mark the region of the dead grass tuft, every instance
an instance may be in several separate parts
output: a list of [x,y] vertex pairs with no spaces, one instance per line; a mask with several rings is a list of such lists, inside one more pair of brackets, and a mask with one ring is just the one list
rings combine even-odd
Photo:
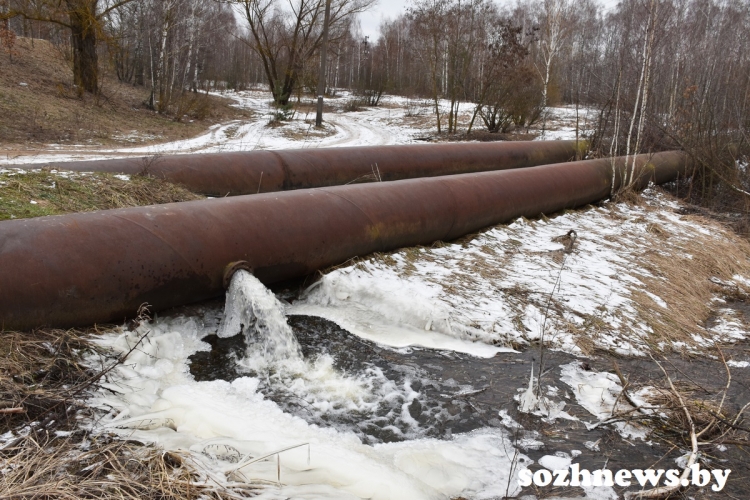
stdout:
[[157,449],[130,442],[118,441],[105,436],[89,436],[81,435],[74,439],[53,437],[48,433],[38,431],[25,437],[11,447],[0,450],[0,497],[26,499],[60,499],[64,500],[116,498],[132,500],[153,499],[165,500],[192,499],[235,499],[247,497],[216,485],[209,485],[189,464],[189,458],[173,453],[164,453]]
[[42,170],[22,174],[12,173],[0,173],[0,220],[27,218],[42,216],[168,203],[201,199],[202,197],[191,192],[186,189],[163,180],[146,176],[133,176],[127,181],[106,173],[96,173],[63,177],[48,170]]
[[83,338],[88,332],[80,330],[56,330],[50,329],[26,333],[10,332],[3,332],[0,344],[0,391],[3,395],[0,405],[3,409],[19,409],[19,412],[0,414],[0,433],[7,431],[32,422],[40,422],[55,421],[58,426],[68,426],[74,423],[67,403],[82,384],[86,383],[91,377],[89,372],[79,363],[82,353],[89,351],[94,347]]
[[302,129],[296,126],[292,128],[284,126],[285,122],[279,122],[278,126],[282,127],[281,135],[288,139],[296,141],[306,141],[310,139],[320,139],[334,135],[337,132],[335,128],[326,123],[323,124],[322,128],[316,128],[313,120],[305,120],[304,122],[307,126],[307,128]]
[[[674,381],[675,387],[680,394],[691,417],[697,428],[705,428],[715,421],[715,415],[729,421],[732,417],[719,404],[706,394],[704,390],[688,382],[682,381]],[[665,420],[658,425],[658,429],[662,435],[675,434],[684,435],[685,430],[690,427],[686,414],[676,394],[667,387],[653,388],[647,399],[649,404],[657,408],[666,416]],[[715,426],[710,433],[703,435],[704,439],[708,440],[720,434],[724,430],[722,426]]]
[[643,206],[644,200],[639,191],[638,191],[633,187],[628,187],[614,194],[611,199],[615,202],[618,203],[622,202],[637,206]]

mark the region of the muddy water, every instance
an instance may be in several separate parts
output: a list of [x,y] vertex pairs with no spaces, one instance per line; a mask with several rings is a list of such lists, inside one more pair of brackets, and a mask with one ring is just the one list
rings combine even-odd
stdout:
[[[484,427],[508,427],[509,420],[502,421],[502,410],[523,428],[510,427],[522,451],[536,461],[544,455],[577,450],[582,453],[574,460],[585,469],[677,468],[674,460],[688,450],[687,436],[669,436],[674,448],[662,439],[628,440],[608,428],[588,430],[583,422],[592,422],[596,419],[577,404],[560,380],[560,366],[573,362],[581,363],[584,368],[599,371],[612,371],[615,361],[634,386],[652,384],[665,378],[651,359],[616,359],[606,354],[584,360],[559,352],[546,352],[543,384],[559,387],[557,399],[566,401],[565,411],[581,420],[577,421],[563,420],[547,423],[537,417],[519,413],[513,397],[527,384],[532,362],[538,371],[539,351],[534,349],[483,359],[457,353],[415,348],[395,351],[355,337],[331,322],[319,318],[292,316],[289,321],[307,359],[330,355],[337,370],[350,375],[378,370],[398,387],[420,395],[406,399],[402,392],[384,400],[375,411],[366,415],[355,412],[331,416],[311,409],[304,400],[269,381],[260,390],[285,410],[313,424],[355,433],[362,441],[374,444],[429,436],[448,439],[453,434]],[[240,376],[263,376],[238,369],[236,360],[242,357],[247,347],[241,334],[225,340],[212,335],[204,339],[212,345],[212,351],[198,353],[191,358],[191,372],[197,380],[232,380]],[[712,466],[733,469],[726,487],[720,494],[691,488],[684,493],[694,498],[750,498],[744,487],[750,483],[750,458],[742,448],[728,444],[725,451],[707,447],[704,451]],[[673,356],[664,364],[676,383],[689,382],[704,389],[702,396],[709,398],[722,388],[726,382],[723,364],[709,359],[692,359]],[[728,405],[736,410],[750,399],[750,368],[733,369],[733,382]],[[582,496],[580,488],[547,488],[537,493],[541,496]],[[748,343],[725,350],[726,356],[740,360],[750,359]]]

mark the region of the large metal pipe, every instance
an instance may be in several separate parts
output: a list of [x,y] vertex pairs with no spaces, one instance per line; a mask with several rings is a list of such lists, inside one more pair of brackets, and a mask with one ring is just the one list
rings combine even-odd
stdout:
[[241,195],[348,184],[375,178],[386,181],[528,167],[567,161],[585,156],[588,144],[584,141],[521,141],[515,142],[459,143],[307,149],[176,155],[91,161],[62,162],[47,164],[59,169],[78,171],[96,171],[134,175],[144,173],[186,186],[190,190],[212,196]]
[[[44,325],[64,327],[122,320],[131,315],[145,302],[157,310],[214,297],[223,293],[223,275],[228,264],[244,260],[260,280],[268,284],[304,275],[359,255],[455,238],[521,216],[531,217],[589,204],[608,197],[613,187],[612,164],[621,172],[626,162],[625,158],[573,162],[522,169],[305,190],[0,222],[0,325],[6,329],[27,329]],[[636,176],[641,186],[650,179],[660,184],[685,174],[687,157],[677,151],[636,157]],[[620,174],[614,176],[615,190],[621,185]]]

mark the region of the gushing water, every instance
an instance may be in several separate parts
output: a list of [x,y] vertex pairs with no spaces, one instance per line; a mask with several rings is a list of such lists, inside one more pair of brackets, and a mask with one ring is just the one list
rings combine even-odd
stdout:
[[234,275],[226,297],[225,312],[217,334],[221,338],[228,338],[243,333],[246,349],[232,360],[237,372],[258,378],[261,390],[270,398],[285,405],[302,406],[311,422],[346,426],[342,423],[355,415],[365,421],[376,417],[389,425],[397,424],[395,431],[411,436],[418,426],[405,409],[421,394],[411,389],[408,382],[399,384],[388,378],[379,367],[370,364],[351,374],[338,370],[330,354],[322,353],[312,358],[305,358],[285,315],[283,304],[252,274],[239,269]]
[[225,314],[217,334],[221,338],[228,338],[240,333],[244,335],[248,346],[263,357],[268,365],[284,360],[302,360],[301,349],[286,319],[282,305],[270,290],[263,285],[255,276],[245,270],[238,270],[232,277],[230,287],[226,295]]

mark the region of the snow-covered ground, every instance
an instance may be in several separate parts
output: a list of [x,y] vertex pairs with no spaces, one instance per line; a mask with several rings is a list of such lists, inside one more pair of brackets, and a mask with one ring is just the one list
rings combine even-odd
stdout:
[[[655,326],[642,314],[644,307],[633,298],[637,294],[648,297],[653,315],[677,306],[671,296],[660,297],[653,283],[670,279],[653,275],[653,251],[679,259],[693,259],[685,250],[690,242],[732,237],[717,225],[707,227],[675,212],[680,205],[655,191],[645,193],[646,205],[637,207],[614,203],[571,212],[553,218],[531,221],[522,219],[490,229],[467,240],[435,248],[411,248],[366,258],[327,274],[288,309],[291,314],[319,315],[369,340],[396,346],[411,345],[433,346],[446,342],[445,338],[496,346],[525,346],[544,338],[544,343],[577,355],[598,348],[624,355],[644,355],[656,341],[669,348],[686,346],[681,339],[671,343],[655,334]],[[704,348],[718,342],[742,339],[748,334],[731,309],[723,308],[721,298],[714,299],[717,319],[712,325],[696,325],[692,346]],[[731,277],[723,286],[747,288],[743,276]]]
[[571,105],[565,106],[553,107],[548,110],[546,119],[541,123],[536,124],[535,128],[543,129],[537,139],[540,140],[568,140],[580,138],[584,135],[593,132],[595,121],[597,119],[598,113],[595,109],[586,107],[578,107]]
[[[413,143],[417,138],[432,135],[436,129],[431,102],[396,96],[383,96],[379,107],[362,107],[357,111],[345,111],[347,104],[356,97],[347,91],[339,91],[336,98],[326,98],[326,105],[336,110],[324,115],[324,128],[322,132],[314,127],[315,111],[297,112],[292,119],[269,127],[269,122],[276,111],[269,92],[261,89],[217,94],[234,100],[237,107],[253,111],[253,119],[214,125],[205,133],[194,138],[152,145],[117,148],[106,148],[88,145],[49,145],[36,151],[32,150],[20,153],[0,153],[0,165],[40,164],[51,162],[104,159],[140,155],[163,155],[183,153],[207,153],[272,149],[336,147],[405,144]],[[550,108],[545,132],[539,139],[576,139],[576,111],[574,107]],[[579,130],[586,130],[590,121],[591,110],[581,109],[578,113]],[[473,108],[472,103],[461,103],[460,110],[462,121],[468,122]],[[134,131],[125,138],[150,139],[138,131]],[[450,104],[446,101],[441,106],[445,112]],[[307,100],[303,109],[313,109]],[[482,128],[476,123],[476,129]]]
[[410,112],[405,104],[407,100],[397,96],[384,96],[379,107],[363,108],[359,111],[346,112],[343,107],[354,97],[347,92],[339,92],[338,97],[326,99],[326,104],[335,108],[336,112],[324,114],[325,133],[321,134],[314,126],[315,111],[297,112],[291,120],[281,122],[276,126],[269,126],[269,122],[275,112],[269,92],[257,90],[217,94],[234,100],[237,107],[254,111],[254,117],[246,121],[233,121],[212,126],[206,133],[194,138],[147,146],[116,148],[107,148],[78,145],[71,146],[53,145],[37,152],[31,151],[24,155],[0,157],[0,165],[6,165],[114,158],[135,155],[159,155],[183,153],[203,153],[273,149],[330,147],[402,144],[413,143],[415,137],[429,133],[430,127],[419,129],[407,124],[405,118]]

